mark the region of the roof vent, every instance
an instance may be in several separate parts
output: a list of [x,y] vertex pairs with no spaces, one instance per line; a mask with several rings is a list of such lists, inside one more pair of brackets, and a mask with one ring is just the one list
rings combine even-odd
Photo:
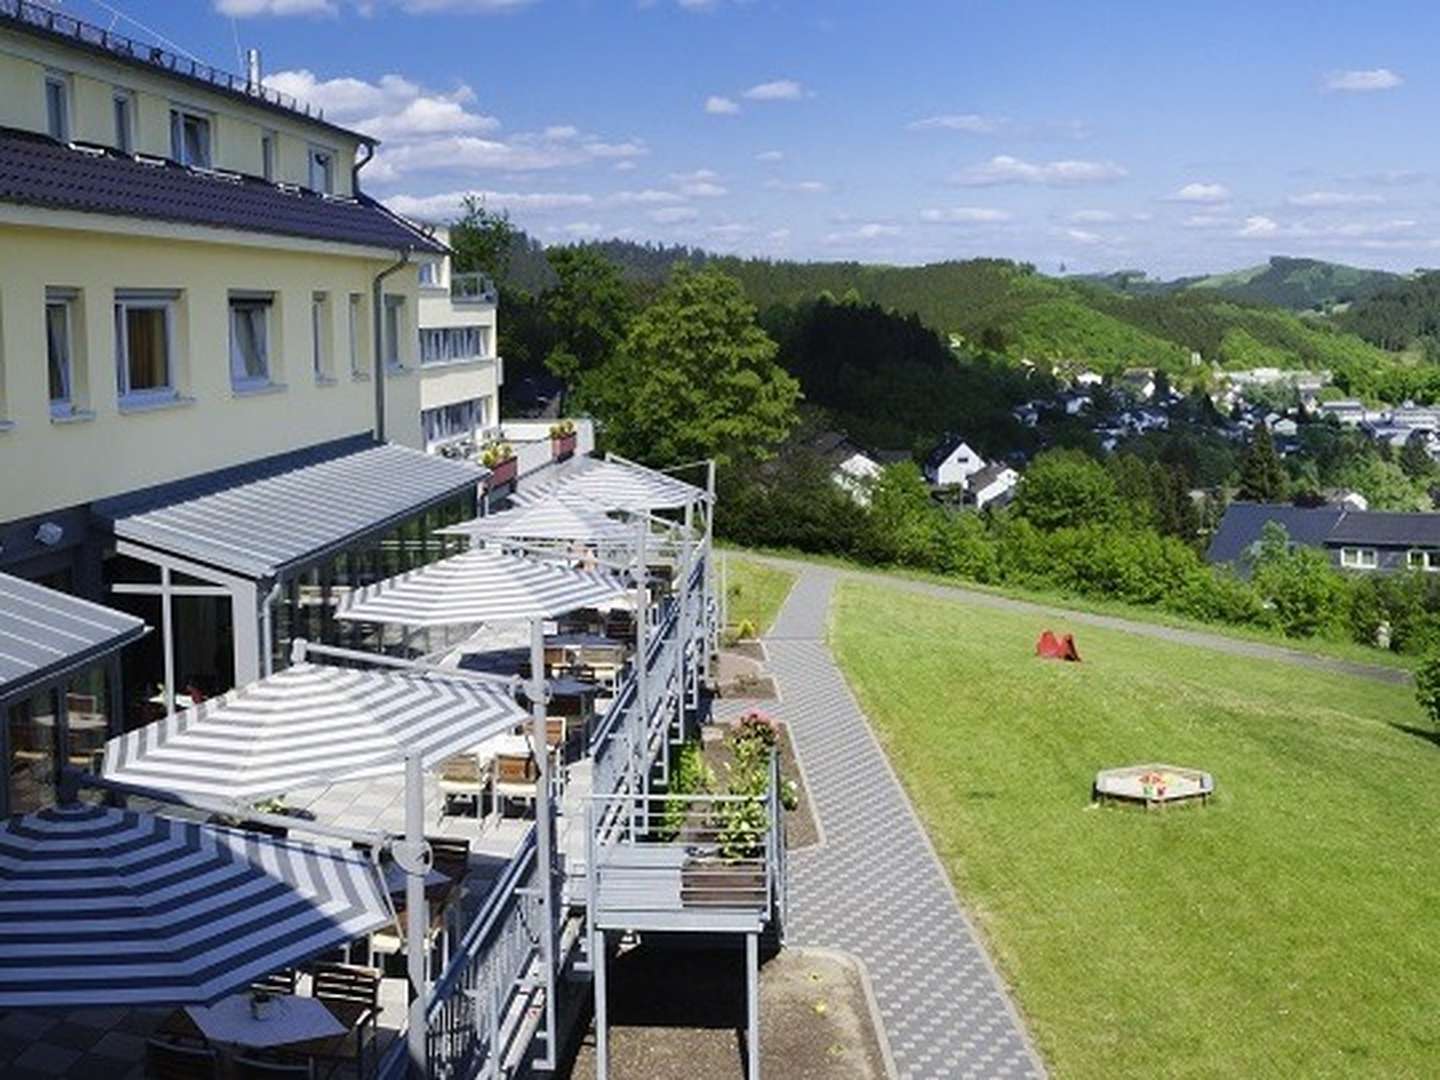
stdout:
[[53,521],[45,521],[38,526],[34,537],[36,542],[47,547],[52,547],[58,544],[64,536],[64,528]]

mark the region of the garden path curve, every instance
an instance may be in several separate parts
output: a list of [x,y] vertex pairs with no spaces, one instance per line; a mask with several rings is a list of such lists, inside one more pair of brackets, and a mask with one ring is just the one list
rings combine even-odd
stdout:
[[[789,727],[822,836],[819,846],[793,852],[790,859],[790,915],[786,939],[793,944],[842,950],[864,961],[896,1071],[905,1080],[940,1078],[1043,1077],[1045,1072],[1004,986],[984,950],[908,800],[825,643],[826,617],[838,574],[830,569],[804,565],[766,640],[770,671],[778,678],[782,699],[778,711]],[[723,710],[730,713],[740,703],[726,702]]]

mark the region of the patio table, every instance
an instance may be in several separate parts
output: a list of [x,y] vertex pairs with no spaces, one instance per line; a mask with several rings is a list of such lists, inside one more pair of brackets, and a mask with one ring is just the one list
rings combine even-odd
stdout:
[[265,1048],[345,1034],[346,1028],[323,1002],[313,998],[297,996],[283,996],[272,999],[269,1016],[257,1021],[251,1010],[251,995],[247,992],[229,996],[211,1006],[187,1006],[185,1012],[209,1041],[255,1048]]

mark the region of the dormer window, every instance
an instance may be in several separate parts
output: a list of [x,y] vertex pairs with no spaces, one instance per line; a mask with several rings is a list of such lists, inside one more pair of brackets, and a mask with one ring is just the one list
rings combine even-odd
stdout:
[[173,108],[170,113],[171,127],[171,158],[180,164],[202,168],[209,168],[212,160],[211,147],[211,124],[207,117],[183,109]]
[[68,142],[70,137],[68,79],[61,73],[47,73],[45,80],[45,95],[47,114],[47,129],[50,136],[60,142]]
[[334,154],[330,151],[311,147],[309,158],[309,187],[314,191],[325,194],[333,193]]

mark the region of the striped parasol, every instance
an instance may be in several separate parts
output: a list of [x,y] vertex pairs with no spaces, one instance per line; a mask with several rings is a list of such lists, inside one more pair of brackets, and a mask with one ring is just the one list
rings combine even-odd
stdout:
[[524,540],[570,541],[586,543],[626,543],[635,541],[636,530],[607,516],[604,512],[582,502],[578,498],[561,495],[542,499],[528,505],[478,518],[438,530],[440,534]]
[[103,774],[112,780],[185,794],[251,800],[306,786],[399,773],[407,753],[418,751],[426,766],[473,746],[524,721],[526,715],[509,694],[494,686],[455,678],[384,670],[359,670],[303,662],[241,688],[110,740],[105,751]]
[[10,817],[0,824],[0,1007],[208,1004],[279,968],[294,965],[346,943],[387,923],[392,917],[378,872],[368,857],[358,852],[97,806],[74,804]]
[[590,504],[606,510],[635,510],[646,511],[678,509],[708,500],[709,496],[704,490],[665,474],[640,466],[618,461],[588,459],[555,481],[532,492],[519,492],[510,499],[520,506],[530,506],[556,495]]
[[479,623],[512,622],[550,618],[587,606],[602,603],[625,593],[627,586],[619,577],[605,571],[576,569],[487,549],[476,549],[456,555],[351,593],[336,611],[337,618],[416,627],[437,627]]

